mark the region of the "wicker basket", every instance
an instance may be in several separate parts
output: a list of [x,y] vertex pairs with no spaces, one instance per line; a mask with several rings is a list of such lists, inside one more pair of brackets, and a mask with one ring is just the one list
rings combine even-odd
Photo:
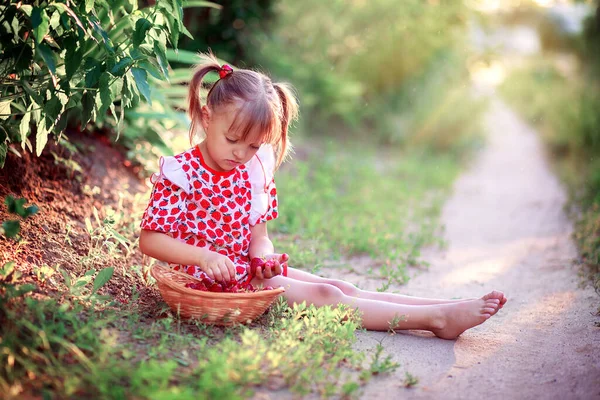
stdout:
[[285,289],[281,287],[270,290],[261,290],[256,292],[236,293],[207,292],[184,287],[186,283],[199,281],[197,279],[184,273],[177,272],[168,267],[156,265],[151,268],[151,275],[156,279],[160,293],[171,309],[181,317],[187,319],[191,318],[200,320],[204,323],[227,326],[237,323],[247,323],[263,314],[272,303]]

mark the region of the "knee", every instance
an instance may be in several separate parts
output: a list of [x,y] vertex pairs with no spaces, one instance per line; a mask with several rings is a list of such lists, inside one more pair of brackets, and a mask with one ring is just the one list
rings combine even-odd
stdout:
[[318,298],[322,300],[326,304],[334,304],[340,302],[344,296],[344,292],[338,287],[334,285],[327,283],[319,283],[316,287]]
[[356,297],[359,293],[360,289],[359,289],[355,286],[347,282],[338,280],[334,280],[327,282],[327,283],[334,286],[340,290],[343,294],[347,296]]

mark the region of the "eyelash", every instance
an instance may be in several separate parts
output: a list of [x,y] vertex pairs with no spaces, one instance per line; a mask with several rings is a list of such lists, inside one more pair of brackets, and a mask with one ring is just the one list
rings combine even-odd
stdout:
[[[226,140],[230,143],[234,144],[237,143],[237,140],[233,140],[229,138],[226,138]],[[252,148],[256,150],[257,150],[261,147],[259,146],[249,146]]]

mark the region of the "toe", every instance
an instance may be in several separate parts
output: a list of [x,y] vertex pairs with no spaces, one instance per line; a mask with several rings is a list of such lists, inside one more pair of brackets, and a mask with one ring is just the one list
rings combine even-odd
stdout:
[[492,314],[496,311],[496,308],[486,307],[482,309],[482,311],[484,315],[487,314],[491,315]]

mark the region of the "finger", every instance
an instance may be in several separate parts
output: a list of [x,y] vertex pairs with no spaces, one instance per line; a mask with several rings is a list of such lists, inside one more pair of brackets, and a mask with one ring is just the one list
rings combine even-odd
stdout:
[[286,253],[282,253],[284,254],[281,254],[280,260],[281,262],[285,262],[289,260],[289,255]]
[[211,267],[207,267],[204,271],[208,276],[210,278],[213,280],[214,280],[214,274]]
[[229,282],[231,279],[230,271],[227,265],[225,264],[226,265],[221,265],[219,270],[220,270],[222,276],[224,281]]
[[273,276],[280,275],[282,274],[282,268],[283,270],[282,264],[278,263],[273,267]]
[[265,266],[263,273],[264,279],[269,279],[273,277],[272,268],[271,266]]
[[217,281],[222,281],[223,279],[223,277],[221,271],[218,266],[210,269],[213,271],[214,276],[214,280]]
[[264,277],[262,268],[257,268],[255,272],[255,277],[262,280],[262,279],[266,279]]
[[236,268],[232,261],[228,258],[227,257],[226,265],[229,272],[230,280],[232,280],[236,279]]

